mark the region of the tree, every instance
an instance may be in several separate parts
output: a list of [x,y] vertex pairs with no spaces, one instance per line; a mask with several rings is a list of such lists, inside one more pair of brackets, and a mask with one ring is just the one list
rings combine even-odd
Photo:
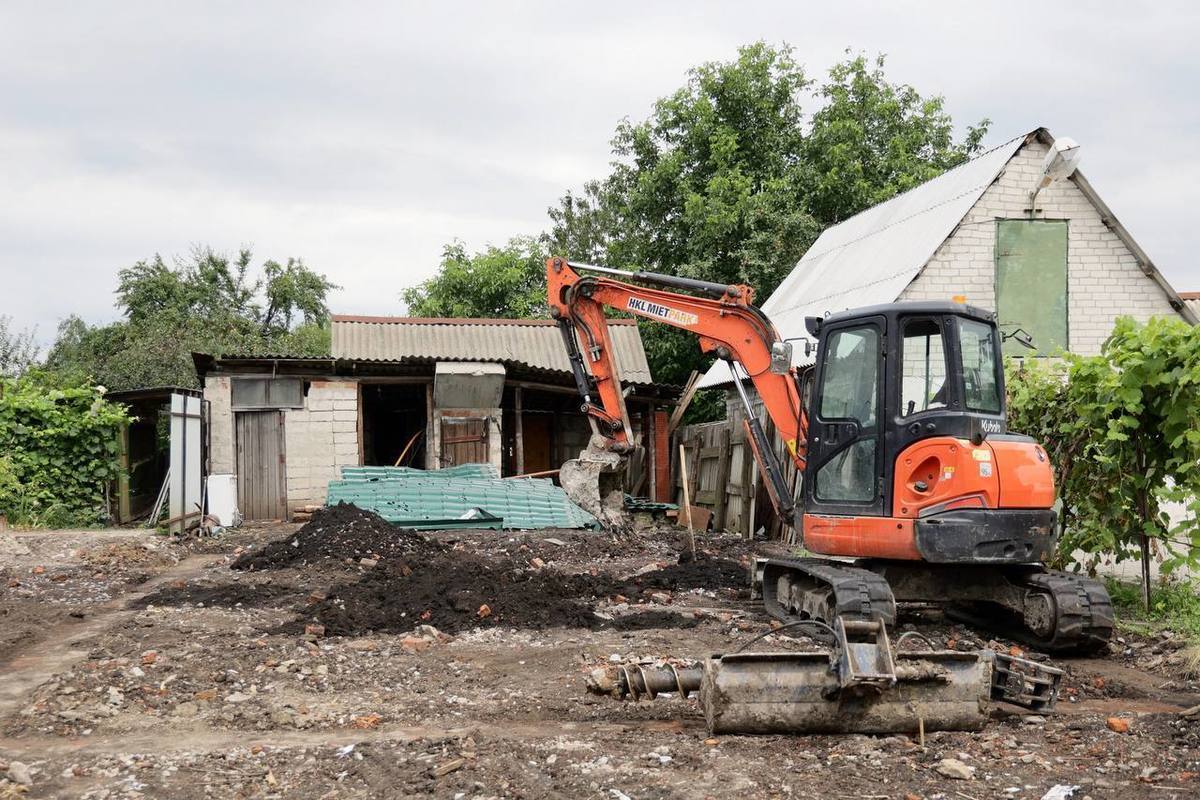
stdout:
[[11,317],[0,315],[0,377],[12,377],[20,375],[37,361],[40,349],[36,339],[36,332],[27,330],[17,331],[13,330]]
[[[850,57],[830,70],[829,80],[814,96],[823,106],[808,119],[801,105],[812,85],[789,47],[776,48],[761,42],[741,48],[735,61],[706,63],[690,71],[686,86],[658,101],[646,121],[620,123],[612,142],[614,161],[609,176],[586,183],[580,193],[568,192],[549,212],[553,226],[544,239],[553,253],[620,266],[630,266],[724,283],[743,282],[753,286],[761,303],[790,272],[824,226],[934,176],[977,151],[988,122],[970,128],[964,142],[954,143],[952,123],[940,97],[925,99],[913,87],[887,82],[881,56],[870,67],[863,56]],[[691,335],[657,325],[644,323],[642,333],[656,379],[681,383],[691,370],[707,366]]]
[[462,242],[454,242],[444,247],[442,259],[436,274],[417,286],[405,290],[403,298],[411,315],[430,317],[526,318],[548,316],[545,279],[545,248],[536,240],[529,237],[515,237],[502,247],[490,246],[470,256]]
[[953,123],[940,96],[924,98],[910,85],[888,83],[884,72],[885,56],[879,55],[872,63],[860,54],[832,67],[818,95],[826,104],[813,115],[811,127],[803,147],[804,173],[803,187],[808,209],[826,227],[925,182],[977,154],[991,121],[985,119],[968,128],[964,140],[955,143]]
[[[1041,366],[1034,360],[1018,369],[1009,364],[1009,427],[1037,437],[1048,450],[1063,504],[1065,531],[1059,550],[1065,556],[1080,550],[1092,555],[1091,568],[1104,553],[1119,559],[1142,558],[1144,591],[1149,605],[1149,554],[1154,547],[1169,555],[1163,568],[1200,564],[1200,432],[1194,424],[1200,417],[1200,328],[1176,319],[1155,318],[1142,325],[1122,316],[1097,357],[1068,354],[1055,366]],[[1174,526],[1162,506],[1168,502],[1184,503],[1188,513]]]
[[170,266],[159,256],[139,262],[118,272],[117,304],[125,319],[109,325],[90,326],[74,315],[61,322],[57,339],[48,357],[46,366],[61,373],[90,377],[111,390],[160,385],[194,386],[196,381],[191,352],[253,354],[328,355],[330,348],[326,296],[337,286],[296,259],[264,262],[261,277],[251,277],[252,253],[243,249],[233,258],[206,248],[196,248],[187,259]]

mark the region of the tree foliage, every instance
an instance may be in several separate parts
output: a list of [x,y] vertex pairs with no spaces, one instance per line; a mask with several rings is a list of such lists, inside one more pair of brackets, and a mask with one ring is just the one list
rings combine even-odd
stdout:
[[[724,283],[745,282],[754,287],[760,303],[779,285],[824,227],[932,177],[976,153],[988,122],[972,127],[962,142],[954,142],[952,122],[939,97],[925,98],[911,86],[887,82],[882,55],[872,62],[857,55],[831,68],[828,81],[811,98],[819,110],[807,116],[802,103],[813,94],[811,82],[789,47],[776,48],[760,42],[741,48],[733,61],[706,63],[692,70],[685,86],[657,102],[647,120],[621,122],[612,141],[613,162],[610,174],[566,195],[549,212],[553,226],[545,238],[550,251],[573,259],[641,268]],[[647,322],[642,331],[652,369],[659,380],[682,382],[691,370],[706,366],[693,336]]]
[[820,88],[819,96],[825,105],[813,115],[811,129],[804,143],[805,180],[804,190],[808,208],[823,226],[833,224],[933,178],[978,153],[991,121],[985,119],[968,128],[962,142],[955,142],[953,122],[940,96],[922,97],[916,89],[908,85],[889,83],[884,72],[885,56],[879,55],[872,62],[860,54],[830,68],[828,81]]
[[105,486],[119,474],[119,430],[129,420],[125,407],[105,401],[102,389],[87,383],[75,383],[35,369],[18,378],[0,379],[0,512],[16,524],[58,527],[101,522],[105,515]]
[[[1064,507],[1066,530],[1060,549],[1065,557],[1080,549],[1092,557],[1089,568],[1105,553],[1120,560],[1137,556],[1146,539],[1168,555],[1164,568],[1200,564],[1200,428],[1200,329],[1175,319],[1155,318],[1142,326],[1125,316],[1119,319],[1100,356],[1086,357],[1070,354],[1048,366],[1032,359],[1018,367],[1009,362],[1009,427],[1037,437],[1048,449]],[[1184,504],[1186,518],[1173,525],[1163,506],[1168,502]]]
[[454,242],[445,246],[441,262],[435,275],[417,286],[405,290],[403,298],[411,315],[429,317],[525,318],[546,316],[548,311],[545,276],[545,248],[536,240],[529,237],[515,237],[502,247],[491,246],[470,255],[462,242]]
[[0,377],[11,377],[20,375],[37,361],[40,350],[35,333],[27,330],[19,331],[13,330],[11,317],[0,314]]
[[74,315],[61,322],[57,339],[47,359],[47,366],[57,371],[92,378],[111,390],[160,385],[194,386],[196,381],[191,352],[254,354],[329,355],[327,294],[337,286],[296,259],[264,262],[260,276],[252,277],[252,253],[243,249],[233,258],[206,248],[196,248],[187,259],[170,266],[159,256],[135,264],[118,272],[117,304],[125,319],[109,325],[90,326]]

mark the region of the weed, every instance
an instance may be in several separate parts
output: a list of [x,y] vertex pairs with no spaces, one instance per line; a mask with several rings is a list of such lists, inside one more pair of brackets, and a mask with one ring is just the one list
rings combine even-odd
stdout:
[[1109,579],[1107,583],[1109,591],[1121,622],[1134,630],[1167,629],[1183,635],[1197,643],[1195,669],[1200,672],[1200,583],[1193,579],[1163,580],[1152,588],[1150,613],[1145,612],[1140,584]]

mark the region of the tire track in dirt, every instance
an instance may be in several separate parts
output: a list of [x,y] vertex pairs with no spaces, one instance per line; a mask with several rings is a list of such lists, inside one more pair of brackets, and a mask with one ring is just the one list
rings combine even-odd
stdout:
[[85,755],[131,753],[165,754],[175,752],[202,753],[221,752],[260,745],[274,749],[318,746],[337,747],[378,742],[409,742],[425,739],[455,739],[469,737],[497,740],[537,740],[566,736],[583,737],[639,731],[704,733],[704,721],[698,714],[695,719],[672,720],[586,721],[554,721],[506,722],[503,726],[487,721],[469,721],[453,727],[421,726],[394,726],[368,730],[352,729],[245,731],[199,727],[193,730],[178,727],[168,739],[159,732],[132,732],[71,738],[37,736],[16,738],[0,737],[0,751],[10,758],[44,759],[56,755]]

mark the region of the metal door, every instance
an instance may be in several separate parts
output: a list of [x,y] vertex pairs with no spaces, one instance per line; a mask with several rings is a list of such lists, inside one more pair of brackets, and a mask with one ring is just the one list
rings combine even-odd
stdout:
[[443,417],[441,424],[441,468],[470,463],[488,463],[488,434],[486,418],[463,417]]
[[238,503],[245,520],[287,519],[283,415],[277,410],[236,412],[235,416]]

